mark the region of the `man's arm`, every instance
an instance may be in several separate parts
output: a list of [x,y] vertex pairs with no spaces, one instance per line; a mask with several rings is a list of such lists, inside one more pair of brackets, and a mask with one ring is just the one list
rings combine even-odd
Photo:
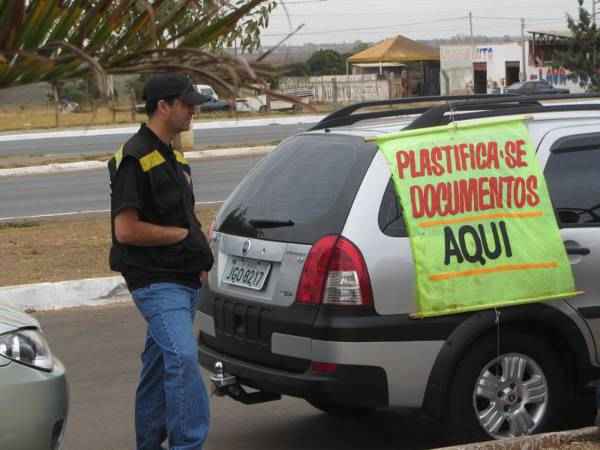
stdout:
[[165,226],[157,225],[142,221],[139,217],[138,211],[133,208],[125,208],[118,213],[114,220],[115,234],[117,241],[122,244],[138,246],[164,246],[178,243],[187,237],[189,231],[185,228],[170,226]]

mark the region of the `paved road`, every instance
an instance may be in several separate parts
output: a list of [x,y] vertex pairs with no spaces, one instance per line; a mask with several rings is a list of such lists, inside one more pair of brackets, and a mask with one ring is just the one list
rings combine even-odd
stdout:
[[[58,137],[45,139],[28,139],[24,137],[6,142],[0,140],[0,156],[17,155],[45,155],[49,154],[66,155],[85,155],[102,154],[114,152],[132,133],[128,131],[124,133],[119,133],[97,136]],[[313,123],[301,123],[290,125],[275,124],[256,126],[242,126],[233,128],[202,129],[194,131],[195,146],[245,146],[269,144],[279,141],[298,132],[308,129]]]
[[[139,353],[143,343],[144,325],[133,306],[127,304],[95,308],[81,308],[36,314],[49,338],[53,350],[66,365],[71,397],[71,406],[64,450],[134,450],[132,401],[139,369]],[[241,405],[231,400],[213,397],[211,402],[212,414],[212,426],[205,450],[308,450],[325,449],[338,450],[361,449],[386,450],[399,449],[410,450],[425,449],[442,446],[439,428],[415,413],[381,412],[359,419],[336,419],[319,412],[300,399],[285,397],[279,401],[251,406]]]
[[[108,170],[87,170],[87,171],[42,175],[0,177],[0,219],[82,211],[109,210]],[[196,199],[199,202],[223,201],[236,186],[246,173],[263,157],[254,155],[253,157],[198,161],[191,161]]]

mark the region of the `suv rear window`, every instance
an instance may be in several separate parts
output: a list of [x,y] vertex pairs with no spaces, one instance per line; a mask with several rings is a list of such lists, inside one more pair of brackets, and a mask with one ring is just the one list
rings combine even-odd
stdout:
[[299,135],[286,140],[277,149],[267,156],[246,176],[227,201],[218,217],[217,230],[228,234],[295,243],[312,244],[324,235],[341,233],[352,203],[365,174],[377,150],[376,145],[366,143],[359,137],[337,135],[328,133],[316,135]]

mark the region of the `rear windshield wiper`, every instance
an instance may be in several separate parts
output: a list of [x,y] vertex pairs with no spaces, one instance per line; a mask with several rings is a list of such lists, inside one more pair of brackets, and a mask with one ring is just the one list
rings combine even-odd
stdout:
[[251,225],[256,228],[274,228],[294,226],[294,222],[290,220],[281,220],[259,219],[251,219],[247,222]]

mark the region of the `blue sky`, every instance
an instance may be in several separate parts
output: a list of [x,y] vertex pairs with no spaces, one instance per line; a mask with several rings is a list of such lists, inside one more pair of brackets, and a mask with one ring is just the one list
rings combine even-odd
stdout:
[[[305,24],[301,32],[290,40],[288,44],[347,42],[358,40],[375,41],[401,33],[412,39],[428,39],[449,37],[458,34],[469,35],[468,13],[472,11],[474,33],[493,36],[520,35],[520,17],[526,18],[526,29],[545,30],[555,30],[566,29],[566,13],[577,16],[577,0],[478,0],[414,0],[410,3],[399,0],[283,0],[286,10],[280,5],[273,13],[270,26],[263,34],[263,45],[273,44],[301,24]],[[585,0],[583,5],[591,11],[593,0]]]

